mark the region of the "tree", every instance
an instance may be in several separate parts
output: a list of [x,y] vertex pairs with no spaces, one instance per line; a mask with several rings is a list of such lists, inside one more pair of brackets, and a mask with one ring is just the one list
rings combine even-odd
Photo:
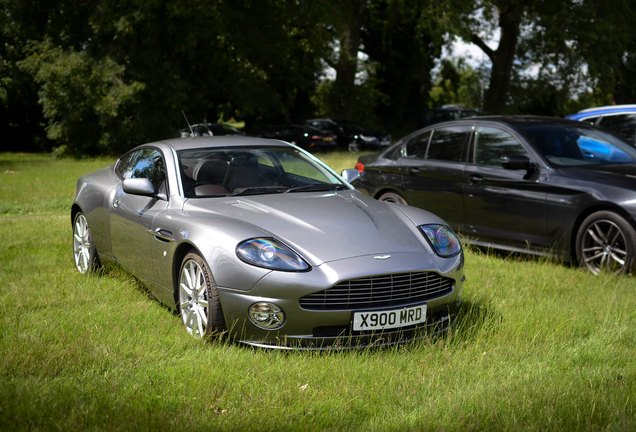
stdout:
[[[629,0],[618,0],[609,7],[603,0],[570,0],[557,2],[548,0],[467,0],[453,3],[449,10],[449,14],[457,24],[455,32],[468,42],[474,43],[487,55],[491,62],[490,83],[484,97],[484,113],[501,114],[511,111],[516,104],[510,104],[510,91],[511,79],[515,74],[528,84],[530,80],[519,72],[531,67],[540,68],[539,80],[545,82],[548,76],[552,77],[555,91],[554,96],[560,100],[572,96],[571,90],[581,86],[582,80],[587,80],[587,85],[598,85],[607,90],[618,82],[625,82],[625,76],[620,71],[620,66],[630,51],[628,47],[629,41],[634,39],[633,23],[636,12]],[[490,48],[486,41],[495,31],[499,30],[499,40],[497,48]]]
[[193,122],[235,118],[245,120],[248,127],[260,123],[297,120],[312,110],[309,97],[317,82],[328,39],[325,32],[311,26],[316,6],[311,1],[255,0],[224,1],[198,0],[104,0],[79,4],[70,0],[46,3],[36,17],[41,26],[31,35],[32,25],[27,11],[35,6],[28,0],[15,0],[5,4],[11,18],[3,21],[3,30],[16,35],[19,70],[30,74],[37,86],[40,102],[49,121],[48,135],[78,154],[118,153],[142,142],[172,137],[185,125],[180,111],[185,111]]
[[435,66],[435,60],[441,56],[444,41],[443,36],[449,29],[443,20],[438,19],[440,10],[435,1],[399,0],[384,0],[374,2],[368,7],[362,32],[362,43],[371,63],[374,64],[372,75],[376,81],[376,87],[379,97],[375,113],[387,129],[403,134],[412,131],[416,124],[419,112],[428,106],[431,86],[431,71]]

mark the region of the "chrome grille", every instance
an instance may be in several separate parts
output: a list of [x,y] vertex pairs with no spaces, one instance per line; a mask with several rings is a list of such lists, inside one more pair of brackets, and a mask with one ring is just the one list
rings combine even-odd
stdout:
[[383,275],[360,278],[341,282],[331,288],[305,296],[300,299],[300,307],[309,310],[336,310],[363,309],[405,305],[427,301],[451,293],[453,285],[453,280],[432,272],[414,272],[408,273]]

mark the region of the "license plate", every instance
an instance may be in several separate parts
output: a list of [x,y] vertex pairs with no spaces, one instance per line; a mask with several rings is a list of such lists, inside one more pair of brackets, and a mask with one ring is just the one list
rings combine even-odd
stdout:
[[333,141],[333,138],[331,137],[323,137],[323,141]]
[[427,304],[417,306],[385,311],[359,312],[354,312],[353,317],[353,331],[359,331],[379,330],[396,328],[418,324],[426,321]]

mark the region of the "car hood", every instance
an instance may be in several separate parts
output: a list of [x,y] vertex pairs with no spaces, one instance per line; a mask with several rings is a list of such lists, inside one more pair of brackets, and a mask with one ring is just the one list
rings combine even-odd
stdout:
[[[356,191],[340,192],[306,192],[215,198],[193,199],[187,200],[182,210],[202,216],[229,218],[255,228],[254,232],[262,232],[256,236],[271,236],[279,239],[315,264],[370,254],[387,254],[403,252],[422,252],[434,254],[415,225],[398,206],[380,202]],[[439,223],[439,219],[431,215],[431,222]]]
[[594,165],[582,167],[560,168],[561,173],[568,177],[598,183],[609,184],[609,185],[622,187],[627,189],[636,190],[636,164],[606,164],[604,165]]

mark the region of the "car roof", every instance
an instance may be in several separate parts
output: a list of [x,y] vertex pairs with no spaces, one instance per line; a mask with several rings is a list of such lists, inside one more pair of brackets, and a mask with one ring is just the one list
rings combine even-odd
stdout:
[[177,151],[189,149],[194,149],[214,147],[251,147],[284,146],[293,147],[288,143],[273,139],[251,137],[240,135],[226,135],[222,136],[208,136],[200,137],[178,138],[165,140],[144,144],[144,146],[161,145],[167,145]]
[[556,117],[528,115],[505,115],[501,116],[480,116],[468,117],[434,124],[426,128],[436,128],[443,124],[480,123],[496,123],[505,124],[513,127],[517,126],[540,125],[575,125],[580,127],[581,124],[572,120]]
[[570,114],[565,117],[569,119],[578,120],[590,117],[597,115],[618,114],[626,112],[636,112],[636,105],[612,105],[600,107],[590,108],[582,110],[575,114]]

